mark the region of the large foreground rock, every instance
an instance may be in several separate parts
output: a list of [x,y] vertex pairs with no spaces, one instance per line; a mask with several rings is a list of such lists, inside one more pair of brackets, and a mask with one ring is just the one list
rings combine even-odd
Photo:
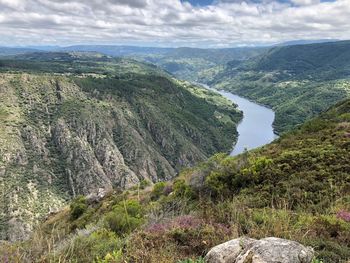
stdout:
[[212,248],[205,257],[206,262],[211,263],[307,263],[311,262],[314,255],[314,250],[310,247],[306,247],[294,241],[271,237],[258,240],[242,237],[244,238],[235,239],[224,243]]

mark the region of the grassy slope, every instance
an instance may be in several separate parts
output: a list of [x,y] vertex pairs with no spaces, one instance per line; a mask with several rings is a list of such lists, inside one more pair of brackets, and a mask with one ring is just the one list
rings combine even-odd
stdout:
[[83,199],[77,200],[68,208],[48,219],[33,237],[31,242],[2,247],[7,252],[14,251],[13,259],[21,255],[29,260],[38,259],[65,262],[72,260],[83,262],[99,257],[101,262],[175,262],[180,259],[201,257],[214,245],[229,239],[244,235],[256,238],[274,236],[295,240],[315,248],[317,258],[323,262],[347,262],[350,258],[350,193],[349,189],[350,177],[350,100],[346,100],[294,131],[284,135],[275,142],[260,149],[248,152],[236,157],[228,157],[223,154],[218,154],[196,167],[183,171],[175,181],[164,184],[157,184],[153,188],[137,189],[122,193],[112,193],[101,202],[92,203]]
[[230,90],[240,95],[244,96],[271,107],[276,111],[275,128],[277,132],[283,132],[287,131],[309,119],[328,108],[335,103],[349,96],[350,92],[350,80],[349,82],[350,68],[349,58],[350,43],[348,40],[343,42],[327,43],[281,47],[277,47],[270,50],[262,55],[240,64],[233,63],[229,63],[225,69],[217,74],[212,84],[217,88]]
[[180,167],[191,165],[218,151],[229,151],[236,134],[235,127],[241,116],[230,103],[213,93],[173,79],[153,66],[128,60],[110,60],[102,61],[84,57],[82,61],[77,61],[76,57],[62,53],[50,55],[49,59],[41,54],[36,54],[37,62],[32,54],[30,59],[0,61],[2,67],[0,92],[1,96],[0,115],[0,194],[5,198],[0,207],[0,238],[14,240],[25,237],[35,224],[47,213],[58,209],[76,194],[89,194],[92,190],[109,185],[127,187],[145,179],[153,182],[171,178]]

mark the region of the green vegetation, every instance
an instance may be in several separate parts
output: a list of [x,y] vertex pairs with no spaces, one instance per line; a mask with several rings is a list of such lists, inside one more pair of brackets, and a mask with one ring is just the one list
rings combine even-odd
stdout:
[[157,200],[158,199],[163,195],[166,185],[166,183],[164,182],[160,182],[156,183],[153,187],[152,194],[151,192],[151,197],[153,200]]
[[179,78],[194,82],[209,84],[212,88],[224,89],[270,107],[276,112],[274,127],[277,134],[289,131],[313,117],[324,111],[331,106],[349,96],[350,92],[350,82],[348,77],[350,73],[350,63],[349,40],[336,42],[283,46],[268,48],[205,49],[187,48],[180,48],[151,54],[139,53],[130,55],[139,60],[154,63]]
[[210,49],[188,48],[184,47],[182,48],[176,48],[160,54],[137,54],[133,55],[136,59],[146,61],[157,65],[174,75],[178,78],[194,82],[206,83],[212,79],[223,67],[228,62],[234,60],[239,62],[263,53],[267,48],[234,48],[214,49]]
[[70,206],[71,213],[71,217],[73,220],[77,219],[86,211],[88,207],[86,202],[86,198],[83,196],[79,196],[71,201]]
[[125,201],[119,203],[113,207],[113,210],[106,215],[105,220],[108,228],[114,232],[120,235],[129,233],[138,227],[143,223],[143,213],[142,208],[139,202],[132,200]]
[[272,48],[267,52],[261,55],[238,64],[229,62],[223,70],[219,71],[209,83],[218,89],[225,89],[237,94],[248,98],[265,105],[272,107],[276,113],[274,125],[276,131],[280,133],[290,130],[303,123],[307,120],[315,116],[329,107],[349,96],[350,92],[350,82],[348,78],[350,71],[350,65],[349,61],[350,53],[350,41],[304,45],[289,46]]
[[204,258],[201,257],[196,259],[195,260],[189,259],[178,261],[178,263],[205,263]]
[[[43,216],[58,210],[74,197],[81,195],[103,195],[115,188],[134,188],[145,189],[153,183],[173,178],[182,167],[192,166],[218,151],[228,152],[236,138],[236,125],[243,115],[228,101],[214,93],[173,78],[155,66],[126,59],[114,59],[94,53],[74,53],[38,53],[21,55],[13,59],[0,60],[0,102],[0,195],[6,197],[0,206],[0,238],[11,241],[26,238]],[[79,197],[72,204],[71,218],[74,223],[73,229],[78,228],[86,223],[91,212],[83,198]]]
[[[313,263],[346,262],[350,260],[350,99],[342,100],[349,95],[348,64],[348,42],[290,47],[277,47],[257,57],[245,61],[241,59],[216,63],[211,61],[218,53],[178,50],[179,54],[174,53],[170,69],[184,76],[194,70],[207,81],[211,79],[216,88],[228,89],[274,108],[276,112],[275,129],[282,133],[279,139],[259,149],[232,158],[218,151],[227,152],[236,136],[235,128],[242,115],[228,101],[209,91],[175,79],[155,66],[126,59],[116,59],[94,53],[40,53],[20,55],[15,59],[0,60],[1,79],[0,134],[0,192],[8,199],[0,205],[0,236],[12,241],[26,237],[46,213],[51,212],[27,240],[10,243],[3,242],[0,246],[0,261],[23,262],[203,262],[203,258],[209,249],[218,244],[243,235],[258,239],[269,236],[291,239],[313,247],[317,253]],[[158,63],[168,63],[166,56],[160,57]],[[210,61],[207,68],[200,68],[205,61]],[[72,199],[71,205],[59,210]],[[196,64],[190,71],[191,61]],[[322,112],[317,118],[311,118]]]
[[[35,233],[30,241],[1,247],[12,258],[20,257],[29,261],[41,260],[55,262],[68,262],[72,259],[82,263],[86,259],[97,262],[203,262],[202,258],[211,247],[224,241],[244,235],[254,238],[270,236],[291,239],[313,247],[317,253],[313,262],[347,262],[350,258],[350,194],[349,190],[350,176],[349,172],[350,146],[349,140],[350,128],[350,99],[334,106],[317,118],[311,120],[294,131],[283,135],[275,142],[260,149],[243,153],[236,157],[229,157],[225,154],[216,154],[208,160],[194,167],[185,169],[173,182],[155,184],[152,189],[115,192],[108,195],[100,202],[91,204],[79,219],[71,220],[72,209],[67,209],[49,217]],[[77,223],[84,217],[88,218],[76,229]],[[81,249],[81,244],[87,244],[87,249]]]

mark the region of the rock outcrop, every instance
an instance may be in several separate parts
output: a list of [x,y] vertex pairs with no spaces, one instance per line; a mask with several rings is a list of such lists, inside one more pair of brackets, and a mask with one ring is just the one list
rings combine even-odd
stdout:
[[[189,92],[188,88],[156,74],[149,78],[142,75],[136,75],[127,81],[122,81],[109,77],[104,78],[73,77],[55,74],[21,73],[16,74],[2,73],[0,80],[0,194],[3,198],[0,207],[0,239],[10,240],[25,239],[45,214],[56,211],[77,195],[85,195],[94,200],[99,198],[101,192],[107,192],[114,188],[128,189],[144,181],[155,182],[172,179],[182,166],[190,166],[212,154],[230,147],[235,129],[234,116],[239,120],[240,115],[231,105],[213,105]],[[218,111],[234,119],[229,123],[222,123],[214,118],[208,118]],[[228,129],[232,129],[232,134],[216,135]],[[200,106],[206,109],[203,115],[195,109]]]
[[244,238],[235,239],[216,246],[209,251],[205,258],[207,263],[281,263],[309,263],[313,260],[314,252],[311,247],[305,247],[297,242],[279,238],[270,237],[259,240],[243,237]]

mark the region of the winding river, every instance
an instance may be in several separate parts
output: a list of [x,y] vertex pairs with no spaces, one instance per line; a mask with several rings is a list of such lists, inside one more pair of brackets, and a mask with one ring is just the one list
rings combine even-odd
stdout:
[[268,108],[250,101],[244,98],[226,91],[218,91],[210,88],[206,85],[200,84],[203,86],[211,90],[219,93],[236,104],[237,104],[239,109],[243,112],[243,119],[239,124],[237,128],[239,135],[237,142],[232,151],[230,155],[233,156],[242,153],[245,149],[250,150],[262,146],[271,142],[278,137],[274,132],[272,126],[275,116],[274,111]]

